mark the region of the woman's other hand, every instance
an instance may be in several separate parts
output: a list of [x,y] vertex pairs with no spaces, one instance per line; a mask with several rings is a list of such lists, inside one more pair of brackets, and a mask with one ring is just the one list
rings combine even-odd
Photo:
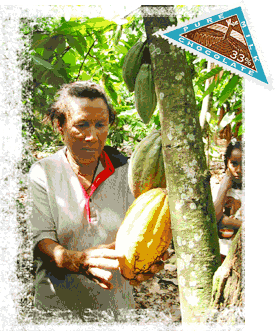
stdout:
[[164,261],[170,258],[170,255],[168,251],[167,251],[161,256],[162,261],[160,261],[154,264],[150,267],[150,271],[147,273],[142,273],[137,275],[135,279],[131,280],[130,281],[130,285],[137,286],[144,281],[145,281],[153,277],[154,277],[155,274],[161,271],[164,267]]

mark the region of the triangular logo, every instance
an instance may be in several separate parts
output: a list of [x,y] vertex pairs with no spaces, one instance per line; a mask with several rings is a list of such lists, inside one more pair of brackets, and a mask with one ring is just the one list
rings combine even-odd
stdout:
[[241,64],[255,71],[256,68],[251,55],[249,48],[242,30],[240,22],[237,15],[235,15],[228,18],[198,29],[180,35],[186,38],[186,39],[194,41],[201,45],[205,46],[209,49],[230,59],[237,61]]
[[190,24],[179,27],[169,28],[165,31],[156,33],[166,39],[170,42],[202,57],[214,62],[243,77],[247,77],[256,79],[268,84],[268,82],[265,75],[251,35],[241,7],[238,7],[200,20],[194,21]]

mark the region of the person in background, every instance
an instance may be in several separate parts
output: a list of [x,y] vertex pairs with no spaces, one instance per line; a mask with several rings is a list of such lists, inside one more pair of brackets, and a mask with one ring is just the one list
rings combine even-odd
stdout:
[[[220,239],[220,248],[222,260],[223,261],[228,252],[232,239],[242,224],[243,218],[242,191],[242,144],[234,139],[228,144],[224,157],[225,169],[225,174],[220,184],[216,198],[214,200],[214,204]],[[229,230],[226,235],[225,229]]]

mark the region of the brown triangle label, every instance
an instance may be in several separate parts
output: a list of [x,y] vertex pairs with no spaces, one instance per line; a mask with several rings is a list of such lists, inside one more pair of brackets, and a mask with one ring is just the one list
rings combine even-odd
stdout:
[[239,63],[244,66],[248,67],[249,69],[256,70],[247,42],[242,30],[240,22],[237,15],[232,16],[227,18],[219,21],[186,33],[180,34],[185,38],[195,42],[212,50],[222,55]]

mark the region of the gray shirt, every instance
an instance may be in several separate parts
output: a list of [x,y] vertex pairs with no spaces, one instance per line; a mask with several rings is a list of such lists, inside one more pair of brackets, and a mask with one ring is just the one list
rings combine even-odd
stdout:
[[[70,250],[81,250],[103,244],[108,244],[115,241],[117,231],[129,207],[134,200],[128,185],[128,167],[127,163],[115,169],[114,173],[101,184],[92,195],[89,203],[92,216],[90,223],[88,219],[85,207],[85,199],[80,182],[69,164],[65,155],[66,148],[63,149],[54,154],[35,163],[30,170],[29,179],[33,202],[31,220],[34,243],[34,248],[41,239],[50,238]],[[121,276],[119,271],[113,271],[112,283],[115,287],[111,290],[104,290],[85,276],[76,274],[54,275],[45,269],[42,260],[38,258],[38,265],[35,283],[35,306],[47,309],[61,309],[82,310],[86,308],[106,310],[107,309],[134,308],[134,302],[132,292],[132,288],[126,280]],[[97,176],[104,168],[100,162],[95,176]]]

